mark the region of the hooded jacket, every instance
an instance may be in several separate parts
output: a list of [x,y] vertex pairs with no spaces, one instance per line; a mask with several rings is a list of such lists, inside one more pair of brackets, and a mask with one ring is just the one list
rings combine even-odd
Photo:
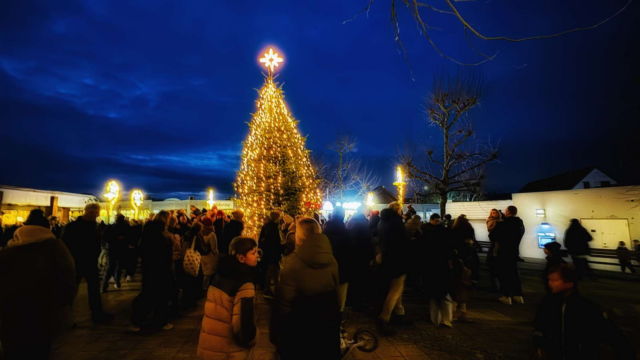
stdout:
[[5,350],[42,343],[49,343],[64,326],[64,309],[70,305],[77,291],[74,262],[68,249],[61,241],[56,239],[49,229],[41,226],[25,225],[14,232],[14,237],[0,253],[0,331],[0,339]]
[[381,211],[380,217],[381,219],[378,225],[378,235],[381,249],[382,259],[382,268],[384,272],[392,278],[396,278],[407,273],[408,267],[406,260],[408,253],[408,243],[405,236],[406,232],[404,223],[402,221],[402,217],[391,209],[385,209]]
[[281,359],[320,359],[327,360],[340,358],[340,312],[336,290],[339,284],[338,266],[333,254],[329,239],[323,234],[315,234],[296,247],[295,251],[284,259],[275,298],[270,326],[270,339],[278,349]]
[[220,260],[217,273],[211,285],[208,289],[197,352],[198,356],[206,360],[239,359],[245,359],[251,348],[255,345],[258,332],[255,321],[254,301],[255,295],[255,288],[252,269],[248,266],[241,263],[234,257],[225,257]]

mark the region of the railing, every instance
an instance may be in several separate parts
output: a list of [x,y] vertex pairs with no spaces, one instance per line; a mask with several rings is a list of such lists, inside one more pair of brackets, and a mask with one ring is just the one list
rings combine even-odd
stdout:
[[[617,262],[613,262],[596,261],[599,259],[617,259],[616,251],[613,249],[593,249],[592,247],[591,251],[589,263],[605,265],[613,265],[615,266],[619,264]],[[483,252],[487,253],[491,245],[490,241],[477,241]],[[566,250],[563,250],[563,257],[567,257],[569,256],[566,252]],[[596,260],[591,260],[595,258]]]

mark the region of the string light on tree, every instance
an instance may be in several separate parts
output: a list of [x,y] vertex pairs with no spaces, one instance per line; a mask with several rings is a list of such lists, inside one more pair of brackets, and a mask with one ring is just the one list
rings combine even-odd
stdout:
[[118,201],[120,197],[120,186],[116,180],[110,180],[107,184],[105,188],[106,192],[104,195],[109,201],[108,221],[109,223],[114,208]]
[[320,209],[321,199],[314,169],[310,161],[309,151],[305,147],[306,138],[299,133],[296,121],[290,113],[285,102],[282,87],[275,83],[273,73],[283,62],[283,58],[271,48],[258,60],[267,70],[267,75],[256,102],[256,110],[249,125],[250,130],[244,144],[240,169],[237,174],[237,180],[234,185],[240,205],[245,211],[246,227],[248,234],[257,234],[264,218],[274,209],[279,209],[290,215],[307,214]]
[[396,174],[397,180],[392,184],[398,187],[398,198],[399,198],[398,202],[399,202],[401,206],[403,204],[405,188],[406,183],[404,180],[403,172],[401,166],[398,166],[397,169]]
[[209,208],[209,210],[211,210],[215,204],[214,197],[214,190],[213,188],[209,188],[208,191],[208,200],[205,202],[208,204]]
[[138,219],[139,217],[139,211],[142,204],[143,203],[144,195],[142,191],[138,189],[136,189],[130,192],[130,199],[132,207],[134,210],[134,219]]

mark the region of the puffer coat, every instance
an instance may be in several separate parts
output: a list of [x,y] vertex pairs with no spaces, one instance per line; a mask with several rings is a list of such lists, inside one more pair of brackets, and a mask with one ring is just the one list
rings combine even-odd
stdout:
[[255,345],[258,333],[255,321],[254,301],[255,295],[255,286],[251,268],[238,262],[234,257],[221,258],[218,267],[218,271],[211,285],[208,290],[197,351],[198,356],[206,360],[239,360],[248,358],[251,348]]

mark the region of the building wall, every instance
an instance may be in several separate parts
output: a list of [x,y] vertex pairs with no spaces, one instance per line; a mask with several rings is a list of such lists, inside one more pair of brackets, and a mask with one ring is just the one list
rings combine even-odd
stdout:
[[[513,200],[500,200],[498,201],[463,202],[451,202],[447,203],[446,208],[447,213],[451,215],[453,219],[462,214],[466,215],[467,219],[472,220],[480,220],[484,224],[490,213],[491,209],[495,208],[504,212],[507,206],[513,205]],[[478,224],[478,221],[474,222]]]
[[52,196],[58,196],[58,207],[79,208],[83,208],[87,202],[95,198],[91,195],[65,193],[50,191],[46,191],[26,189],[22,190],[1,188],[0,189],[3,193],[2,204],[9,204],[21,206],[49,206]]
[[[629,233],[626,240],[640,239],[640,223],[638,219],[640,215],[640,206],[637,206],[638,202],[637,187],[615,187],[611,188],[601,188],[546,192],[513,194],[513,203],[518,209],[518,215],[524,222],[526,229],[520,248],[521,255],[525,257],[544,258],[544,252],[538,247],[537,231],[552,232],[556,234],[556,240],[564,246],[564,234],[571,219],[627,219]],[[545,209],[545,217],[536,217],[536,209]],[[600,266],[596,265],[594,267],[612,270],[616,267],[604,265]],[[593,259],[597,261],[609,262],[605,259]],[[612,263],[617,264],[617,260],[612,259]]]

